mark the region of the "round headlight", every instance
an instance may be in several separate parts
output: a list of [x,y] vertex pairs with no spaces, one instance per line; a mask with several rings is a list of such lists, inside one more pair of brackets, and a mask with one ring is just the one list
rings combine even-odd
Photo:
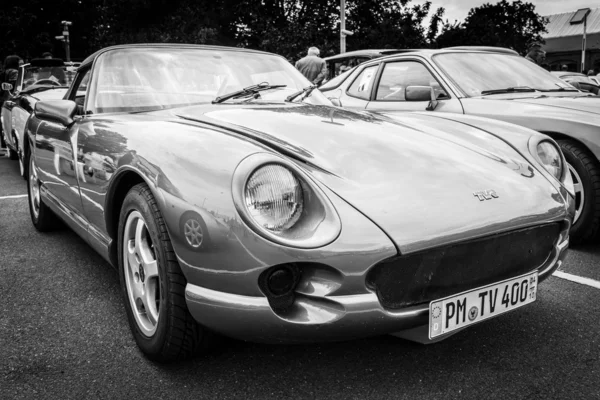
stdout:
[[269,164],[259,168],[251,174],[247,181],[244,192],[245,204],[250,215],[258,225],[272,232],[280,232],[290,228],[300,219],[304,206],[303,190],[300,182],[288,168],[277,164]]
[[555,145],[550,142],[546,141],[541,141],[537,146],[537,150],[538,156],[545,169],[551,174],[558,180],[560,180],[563,174],[563,164],[561,155],[558,149]]

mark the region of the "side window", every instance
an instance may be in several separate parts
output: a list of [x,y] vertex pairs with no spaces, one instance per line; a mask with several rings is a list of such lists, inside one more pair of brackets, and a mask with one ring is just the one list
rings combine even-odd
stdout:
[[376,96],[376,100],[381,101],[405,101],[406,88],[409,86],[428,86],[433,87],[438,99],[447,98],[449,97],[437,81],[422,63],[414,61],[403,61],[399,62],[390,62],[385,65],[377,90]]
[[371,89],[375,75],[379,65],[374,65],[366,68],[358,75],[348,90],[348,95],[366,100],[369,100],[370,96]]
[[78,114],[83,115],[84,113],[83,108],[85,103],[87,92],[87,87],[90,79],[91,73],[91,67],[77,77],[71,95],[71,99],[75,101],[78,107]]

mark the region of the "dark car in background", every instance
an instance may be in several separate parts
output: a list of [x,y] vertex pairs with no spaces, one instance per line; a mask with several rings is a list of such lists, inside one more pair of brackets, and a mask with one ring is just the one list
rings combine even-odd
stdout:
[[573,242],[591,241],[600,235],[600,97],[580,90],[509,49],[473,47],[454,48],[405,52],[368,61],[323,85],[319,88],[334,104],[345,108],[375,112],[393,116],[398,112],[415,111],[443,112],[491,118],[520,125],[548,135],[557,141],[565,154],[576,189],[576,218],[571,232]]
[[23,156],[24,131],[26,122],[32,112],[36,102],[42,100],[62,99],[66,93],[70,84],[75,76],[77,67],[80,63],[70,62],[66,63],[59,59],[33,59],[30,63],[22,65],[19,70],[15,87],[10,89],[12,93],[10,98],[4,102],[1,110],[2,132],[9,153],[9,157],[14,160],[19,160],[22,176],[24,171]]

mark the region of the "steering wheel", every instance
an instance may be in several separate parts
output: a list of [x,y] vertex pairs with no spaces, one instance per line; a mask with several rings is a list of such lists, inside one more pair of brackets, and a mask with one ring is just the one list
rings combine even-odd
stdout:
[[32,85],[52,84],[50,85],[57,86],[61,86],[61,84],[51,79],[42,79],[37,81]]

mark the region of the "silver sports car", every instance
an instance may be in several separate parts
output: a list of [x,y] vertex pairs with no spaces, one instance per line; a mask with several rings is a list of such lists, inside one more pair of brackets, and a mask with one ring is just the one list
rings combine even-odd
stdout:
[[57,215],[119,271],[126,312],[133,335],[142,351],[152,359],[166,361],[188,356],[207,345],[214,333],[260,342],[299,342],[333,340],[391,333],[420,342],[439,341],[471,325],[535,302],[539,283],[559,267],[566,253],[574,210],[574,187],[560,148],[551,137],[514,125],[486,119],[445,114],[415,113],[392,119],[333,107],[284,57],[242,49],[185,45],[129,45],[102,49],[83,62],[64,100],[38,101],[27,125],[26,157],[31,219],[38,231],[51,230]]

